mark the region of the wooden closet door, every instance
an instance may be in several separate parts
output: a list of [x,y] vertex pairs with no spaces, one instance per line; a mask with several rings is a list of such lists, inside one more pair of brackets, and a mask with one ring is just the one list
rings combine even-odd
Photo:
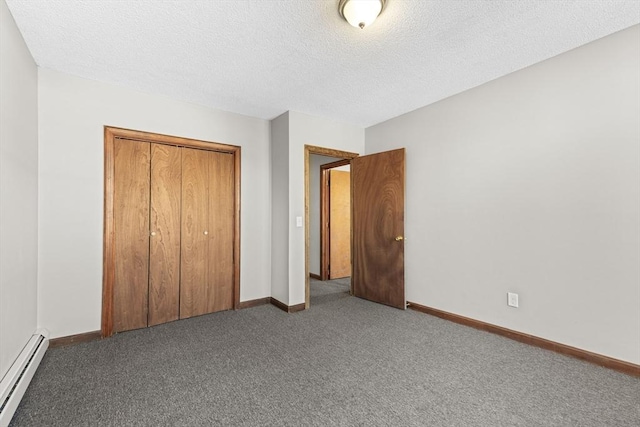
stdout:
[[212,312],[233,309],[233,290],[234,218],[234,156],[228,153],[210,152],[209,157],[209,244],[208,277],[208,311]]
[[151,201],[150,224],[151,235],[150,241],[149,284],[149,302],[148,325],[151,326],[179,319],[181,227],[181,197],[182,193],[181,182],[181,155],[182,151],[179,147],[152,143],[151,148]]
[[351,195],[350,187],[351,183],[350,171],[345,171],[329,170],[330,177],[329,198],[329,263],[330,267],[329,272],[329,280],[351,276],[351,209],[350,205]]
[[180,318],[186,318],[208,313],[209,302],[208,287],[208,209],[209,205],[208,188],[209,152],[202,150],[186,148],[182,148],[182,209],[181,232],[181,269],[180,292]]
[[113,331],[117,332],[146,327],[147,323],[148,303],[149,239],[150,154],[150,144],[131,140],[117,139],[114,145],[114,200],[115,276],[113,294]]

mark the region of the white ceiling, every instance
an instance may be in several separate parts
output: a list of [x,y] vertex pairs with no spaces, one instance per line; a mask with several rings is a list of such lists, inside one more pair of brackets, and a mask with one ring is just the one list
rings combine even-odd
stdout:
[[390,0],[376,23],[362,31],[349,25],[338,15],[337,0],[91,0],[6,0],[38,66],[235,112],[270,120],[288,109],[365,126],[375,124],[473,87],[640,22],[640,0]]

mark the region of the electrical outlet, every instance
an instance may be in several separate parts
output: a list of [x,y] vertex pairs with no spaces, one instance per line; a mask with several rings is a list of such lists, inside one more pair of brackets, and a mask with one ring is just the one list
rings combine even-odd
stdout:
[[512,307],[518,308],[519,306],[518,295],[519,294],[515,293],[508,292],[508,305]]

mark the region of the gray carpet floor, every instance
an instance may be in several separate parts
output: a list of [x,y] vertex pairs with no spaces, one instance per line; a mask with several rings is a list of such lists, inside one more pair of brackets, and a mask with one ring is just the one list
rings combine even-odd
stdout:
[[351,425],[412,426],[640,426],[640,379],[410,310],[402,311],[348,296],[348,280],[325,283],[313,281],[311,309],[290,315],[270,305],[237,311],[223,312],[116,335],[110,339],[48,350],[10,426],[149,426],[262,425],[313,426]]

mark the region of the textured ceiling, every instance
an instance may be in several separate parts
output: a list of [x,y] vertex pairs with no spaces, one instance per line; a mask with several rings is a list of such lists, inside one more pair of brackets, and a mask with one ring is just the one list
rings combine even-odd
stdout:
[[38,66],[226,110],[267,119],[292,110],[367,126],[389,119],[535,63],[640,22],[640,0],[507,0],[390,0],[378,20],[366,30],[354,29],[339,17],[336,0],[138,0],[134,1],[98,0],[6,0]]

